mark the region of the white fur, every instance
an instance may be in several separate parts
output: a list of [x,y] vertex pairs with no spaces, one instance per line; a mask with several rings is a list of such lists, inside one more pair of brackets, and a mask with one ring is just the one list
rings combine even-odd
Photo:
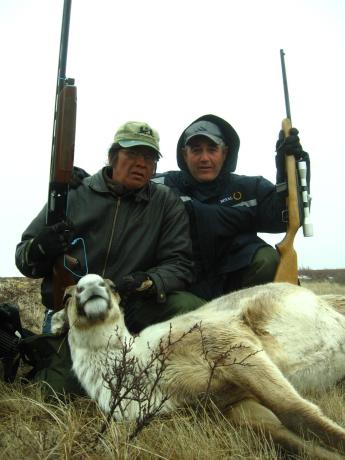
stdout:
[[[206,390],[210,381],[211,365],[224,353],[222,365],[217,366],[212,378],[210,390],[215,403],[223,410],[230,404],[233,408],[228,415],[239,424],[242,412],[247,413],[255,429],[256,424],[264,425],[271,436],[290,450],[298,452],[305,446],[302,440],[292,432],[301,427],[311,430],[332,447],[345,451],[345,430],[324,416],[318,407],[301,397],[297,391],[305,389],[320,389],[332,386],[345,376],[345,317],[334,308],[326,297],[317,296],[307,289],[284,283],[273,283],[236,292],[217,299],[194,311],[146,328],[138,337],[132,338],[126,328],[116,294],[111,292],[110,285],[97,275],[88,275],[81,279],[72,293],[71,301],[68,306],[69,338],[74,371],[91,398],[96,399],[104,411],[110,411],[111,390],[104,384],[105,363],[120,354],[124,344],[133,341],[132,354],[137,360],[140,369],[164,340],[177,341],[170,349],[166,369],[155,393],[157,405],[166,392],[171,395],[162,412],[171,411],[183,405],[196,403]],[[136,418],[139,409],[136,402],[130,402],[124,414],[116,413],[116,418]],[[314,447],[315,458],[342,458],[320,447]],[[58,328],[64,314],[59,312],[52,325]],[[339,308],[345,308],[345,299],[338,299]],[[147,375],[147,386],[152,384],[152,376]],[[258,423],[255,416],[265,410]],[[242,360],[246,366],[236,364]]]

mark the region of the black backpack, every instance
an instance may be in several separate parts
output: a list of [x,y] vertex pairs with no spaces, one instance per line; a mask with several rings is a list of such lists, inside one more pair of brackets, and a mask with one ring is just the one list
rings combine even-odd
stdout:
[[78,395],[86,395],[72,370],[72,362],[68,343],[67,334],[58,336],[50,333],[40,334],[36,334],[22,327],[18,305],[7,303],[0,303],[0,360],[3,364],[3,377],[5,382],[12,383],[15,379],[20,361],[22,360],[33,368],[23,377],[27,380],[45,382],[48,393],[64,394],[68,393]]

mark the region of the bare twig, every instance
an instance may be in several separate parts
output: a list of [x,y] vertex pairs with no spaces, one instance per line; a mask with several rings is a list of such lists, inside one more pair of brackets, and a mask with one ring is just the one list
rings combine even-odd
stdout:
[[171,350],[177,343],[181,341],[197,327],[196,325],[182,334],[177,339],[173,340],[172,335],[172,328],[170,324],[168,335],[164,339],[162,338],[156,348],[152,349],[147,345],[150,352],[149,358],[143,362],[133,352],[134,338],[131,338],[129,342],[123,344],[118,354],[114,355],[113,351],[108,348],[105,364],[106,371],[103,375],[104,382],[111,391],[112,400],[110,410],[106,420],[103,424],[99,432],[100,436],[105,432],[109,423],[112,418],[116,418],[116,412],[120,415],[122,419],[126,419],[128,413],[134,409],[136,414],[135,423],[135,427],[128,437],[129,441],[133,440],[161,411],[163,407],[170,397],[162,387],[163,374],[165,370],[167,360]]
[[128,437],[129,442],[133,440],[162,410],[164,406],[171,396],[164,386],[164,372],[171,352],[177,344],[194,331],[198,331],[200,335],[201,348],[202,356],[208,364],[210,371],[205,393],[201,402],[205,405],[211,398],[211,389],[216,370],[221,367],[234,365],[249,366],[248,359],[258,352],[249,351],[245,357],[237,361],[236,355],[231,359],[234,352],[251,348],[241,344],[232,346],[227,349],[216,353],[214,348],[206,343],[210,341],[204,332],[201,322],[194,324],[190,329],[174,339],[171,324],[168,333],[153,350],[148,343],[149,357],[143,361],[140,357],[136,356],[133,350],[135,338],[131,338],[128,342],[124,342],[116,354],[109,346],[106,354],[103,378],[111,393],[111,403],[109,412],[98,434],[103,435],[109,425],[110,420],[114,418],[127,419],[135,417],[135,427]]

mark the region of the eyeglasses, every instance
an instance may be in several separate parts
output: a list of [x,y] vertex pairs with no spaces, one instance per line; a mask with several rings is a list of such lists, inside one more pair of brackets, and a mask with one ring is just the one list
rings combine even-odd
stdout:
[[134,160],[140,157],[143,157],[144,161],[149,164],[153,164],[157,163],[158,159],[156,154],[152,151],[145,151],[133,149],[122,149],[122,150],[126,155],[129,158]]

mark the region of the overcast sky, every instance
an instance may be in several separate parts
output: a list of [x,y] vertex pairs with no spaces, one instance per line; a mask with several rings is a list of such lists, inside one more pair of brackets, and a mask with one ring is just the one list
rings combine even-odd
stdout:
[[[312,217],[315,237],[305,239],[300,229],[295,242],[300,267],[323,268],[345,268],[344,158],[345,154],[344,118],[345,96],[345,0],[211,0],[145,0],[97,0],[73,0],[72,5],[67,68],[67,76],[75,78],[78,91],[78,103],[75,163],[93,174],[105,164],[107,151],[117,127],[128,120],[145,120],[160,132],[163,156],[158,167],[159,172],[177,168],[175,158],[177,140],[184,128],[199,116],[210,113],[223,117],[235,127],[241,139],[237,172],[241,174],[261,175],[275,182],[274,148],[285,110],[279,51],[283,47],[285,54],[293,125],[299,129],[302,145],[310,154],[312,163]],[[15,247],[22,233],[44,204],[47,196],[56,78],[63,0],[0,0],[0,40],[2,68],[0,76],[0,139],[1,253],[0,276],[19,276],[14,261]],[[284,235],[263,235],[272,244],[279,242]]]

